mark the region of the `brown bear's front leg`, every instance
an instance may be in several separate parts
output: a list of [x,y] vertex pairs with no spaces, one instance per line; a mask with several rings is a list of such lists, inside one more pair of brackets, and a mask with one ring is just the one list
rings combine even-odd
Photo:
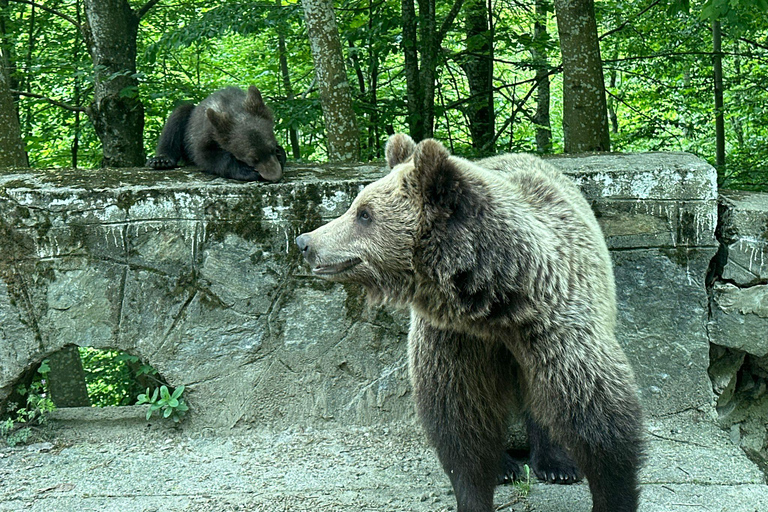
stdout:
[[410,367],[420,419],[430,441],[435,448],[441,463],[453,486],[458,505],[457,512],[491,512],[493,508],[493,493],[501,467],[508,416],[511,404],[513,378],[509,374],[513,366],[510,353],[500,345],[494,345],[468,335],[435,328],[418,318],[413,318],[409,338]]
[[[518,350],[517,361],[528,369],[526,387],[533,419],[545,428],[555,443],[564,446],[589,484],[593,501],[593,512],[637,512],[639,497],[637,474],[642,457],[641,412],[628,363],[621,351],[604,349],[611,345],[595,337],[594,332],[570,330],[532,336],[526,351]],[[542,348],[558,347],[561,353],[554,356]]]

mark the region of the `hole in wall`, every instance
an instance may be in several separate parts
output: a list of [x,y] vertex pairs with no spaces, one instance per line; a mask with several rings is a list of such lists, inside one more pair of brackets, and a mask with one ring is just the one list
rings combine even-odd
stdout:
[[768,482],[768,355],[760,357],[742,351],[713,344],[710,344],[710,359],[709,374],[717,400],[716,408],[720,425],[730,433],[731,441],[742,448],[748,457],[759,466],[765,474]]
[[[88,407],[84,411],[100,408],[130,406],[160,400],[164,394],[159,391],[164,387],[171,394],[174,390],[156,369],[135,355],[115,349],[102,349],[69,345],[50,355],[27,370],[16,382],[9,397],[0,406],[0,440],[9,445],[22,444],[35,441],[46,437],[47,419],[52,411],[78,411],[74,408]],[[89,420],[88,414],[81,414],[83,420]],[[184,412],[174,409],[174,413]]]

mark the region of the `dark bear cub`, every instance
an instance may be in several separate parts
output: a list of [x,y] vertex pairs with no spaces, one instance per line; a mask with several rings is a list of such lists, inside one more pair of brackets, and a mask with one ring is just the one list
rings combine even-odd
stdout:
[[263,101],[260,91],[254,86],[250,86],[247,93],[236,87],[228,87],[213,93],[197,105],[184,104],[176,108],[166,121],[157,146],[156,155],[148,159],[147,166],[157,169],[168,169],[176,167],[181,160],[192,163],[209,173],[228,178],[246,181],[264,180],[274,182],[281,178],[286,159],[286,152],[277,143],[274,133],[274,121],[272,113]]
[[637,473],[642,459],[641,414],[632,368],[615,337],[616,309],[615,288],[610,255],[594,215],[575,184],[551,165],[531,155],[504,155],[473,162],[452,156],[440,143],[430,139],[416,145],[409,137],[397,134],[389,140],[386,153],[391,172],[363,189],[344,215],[296,240],[314,275],[331,281],[363,284],[371,301],[410,307],[411,319],[408,341],[409,367],[419,418],[454,489],[459,512],[492,512],[494,489],[500,474],[515,477],[519,469],[504,451],[510,412],[525,415],[532,447],[531,463],[536,474],[552,482],[570,483],[583,475],[588,480],[595,512],[637,512],[639,495]]

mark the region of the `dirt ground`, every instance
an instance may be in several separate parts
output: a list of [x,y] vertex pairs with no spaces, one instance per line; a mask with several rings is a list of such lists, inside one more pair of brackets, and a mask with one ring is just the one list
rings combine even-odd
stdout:
[[[48,512],[218,512],[241,511],[257,512],[380,511],[442,512],[456,510],[451,486],[418,427],[399,424],[360,428],[298,429],[283,431],[238,431],[228,436],[217,433],[191,433],[145,422],[80,424],[71,422],[55,426],[47,435],[48,440],[31,445],[0,449],[0,511]],[[679,421],[668,420],[648,426],[649,458],[641,476],[643,491],[642,512],[710,511],[761,512],[768,510],[768,487],[763,474],[719,431],[706,424],[693,427]],[[592,508],[587,485],[558,486],[534,482],[527,497],[512,486],[499,486],[495,499],[498,511],[587,512]]]

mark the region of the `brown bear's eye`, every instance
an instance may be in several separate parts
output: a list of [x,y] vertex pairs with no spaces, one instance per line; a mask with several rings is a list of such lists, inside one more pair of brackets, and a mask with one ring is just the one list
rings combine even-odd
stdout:
[[357,220],[361,223],[361,224],[366,226],[370,224],[372,220],[370,213],[367,209],[363,209],[358,212]]

